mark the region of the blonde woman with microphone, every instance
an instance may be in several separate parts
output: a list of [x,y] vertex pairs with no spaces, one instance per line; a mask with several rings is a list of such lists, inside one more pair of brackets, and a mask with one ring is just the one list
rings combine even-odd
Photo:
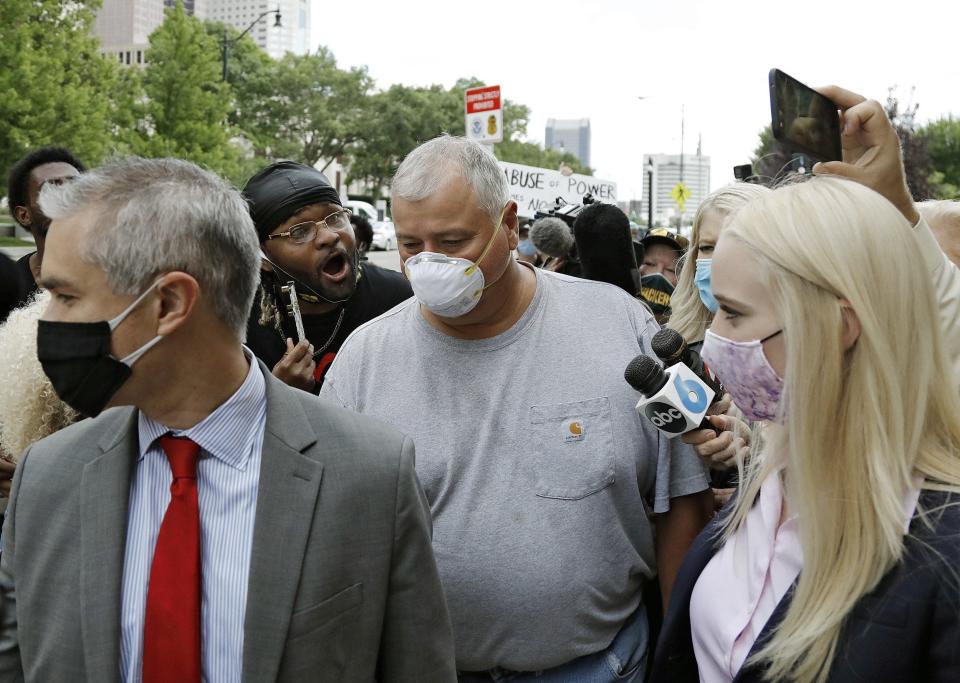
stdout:
[[703,354],[748,419],[768,421],[762,443],[755,443],[736,500],[696,539],[676,579],[656,655],[653,681],[757,682],[764,681],[891,683],[905,681],[960,681],[960,397],[951,368],[958,358],[957,272],[938,249],[906,190],[897,138],[879,104],[832,87],[822,92],[844,110],[844,161],[819,165],[814,171],[854,178],[823,177],[781,188],[739,209],[717,244],[713,264],[713,291],[720,309],[706,335]]

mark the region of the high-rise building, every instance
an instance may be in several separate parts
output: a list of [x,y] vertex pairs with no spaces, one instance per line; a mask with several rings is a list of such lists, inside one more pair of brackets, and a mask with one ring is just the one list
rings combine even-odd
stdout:
[[257,44],[272,57],[278,59],[288,52],[303,54],[311,49],[309,33],[310,21],[310,0],[205,0],[206,8],[205,18],[225,23],[243,31],[263,13],[279,9],[281,20],[279,27],[275,25],[275,15],[271,13],[256,23],[249,33]]
[[[201,19],[206,19],[207,15],[206,10],[207,0],[181,0],[186,13]],[[172,8],[176,6],[178,0],[164,0],[165,7]]]
[[[653,214],[654,224],[666,226],[675,224],[677,218],[681,218],[683,226],[691,224],[697,208],[709,193],[710,187],[710,157],[697,154],[684,154],[681,162],[681,155],[654,154],[644,155],[642,168],[644,181],[643,198],[641,208],[641,220],[645,223],[648,213],[648,202],[651,198],[649,188],[650,184],[649,175],[651,169],[653,174]],[[690,190],[690,197],[686,200],[683,215],[680,215],[678,204],[672,196],[672,191],[681,181]]]
[[126,65],[144,64],[149,35],[162,24],[164,16],[164,0],[103,0],[102,7],[98,10],[93,33],[101,40],[101,52],[117,58],[120,63]]
[[569,120],[547,119],[545,138],[545,148],[554,149],[572,154],[585,166],[590,166],[590,122],[588,118]]

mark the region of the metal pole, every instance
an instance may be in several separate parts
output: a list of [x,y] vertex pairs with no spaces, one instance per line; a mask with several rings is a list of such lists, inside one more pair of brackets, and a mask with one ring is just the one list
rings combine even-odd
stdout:
[[680,183],[683,183],[684,177],[684,145],[685,123],[685,105],[682,105],[681,114],[681,135],[680,158]]
[[648,230],[652,229],[653,225],[652,215],[653,217],[653,169],[652,164],[648,164]]

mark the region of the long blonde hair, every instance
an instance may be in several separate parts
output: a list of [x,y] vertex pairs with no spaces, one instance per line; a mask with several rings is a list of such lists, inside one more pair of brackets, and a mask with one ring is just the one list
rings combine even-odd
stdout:
[[0,366],[2,366],[3,380],[0,384],[0,448],[17,461],[29,445],[79,420],[79,414],[60,400],[37,359],[37,323],[50,298],[49,292],[41,291],[31,302],[11,313],[0,328]]
[[700,244],[700,229],[705,216],[709,212],[715,212],[724,217],[730,216],[743,205],[752,200],[769,194],[769,188],[759,185],[742,182],[735,182],[719,189],[707,196],[698,208],[693,222],[691,244],[679,265],[680,273],[677,286],[671,298],[671,316],[667,326],[675,330],[689,343],[702,342],[713,315],[702,302],[695,281],[695,263]]
[[[764,480],[784,465],[786,503],[798,515],[804,566],[787,613],[771,641],[750,660],[769,665],[767,679],[820,683],[828,676],[845,619],[859,600],[900,560],[904,547],[904,500],[916,476],[923,477],[923,487],[960,492],[960,403],[942,336],[932,283],[909,224],[889,202],[860,184],[840,179],[823,177],[779,189],[739,210],[726,228],[723,238],[739,240],[753,252],[781,314],[786,346],[786,376],[781,406],[783,426],[770,423],[746,467],[739,497],[722,529],[725,541],[741,528]],[[853,347],[845,351],[841,341],[844,323],[840,300],[846,299],[859,319],[861,332]]]

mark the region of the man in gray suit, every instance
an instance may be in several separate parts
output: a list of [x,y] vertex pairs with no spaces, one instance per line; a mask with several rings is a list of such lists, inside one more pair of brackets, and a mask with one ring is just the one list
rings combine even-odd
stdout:
[[0,681],[105,682],[420,681],[455,681],[451,629],[431,549],[429,511],[415,474],[413,443],[382,423],[341,409],[281,383],[241,344],[258,274],[258,239],[242,197],[217,177],[183,161],[134,159],[105,166],[67,186],[43,191],[41,206],[52,219],[40,283],[54,295],[38,330],[38,355],[60,398],[90,418],[28,448],[18,467],[4,530],[0,582],[4,610],[0,638]]

